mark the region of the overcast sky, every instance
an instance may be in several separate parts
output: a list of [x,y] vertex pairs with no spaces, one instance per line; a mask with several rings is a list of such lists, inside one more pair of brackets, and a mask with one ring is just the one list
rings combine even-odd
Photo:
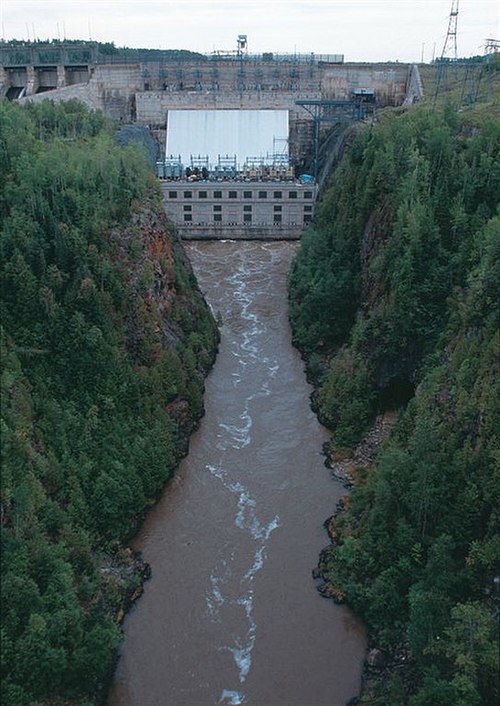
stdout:
[[[247,34],[249,52],[271,51],[287,53],[344,54],[346,61],[382,61],[386,60],[413,61],[431,61],[434,56],[440,56],[446,36],[452,0],[64,0],[0,0],[1,16],[1,34],[4,39],[62,38],[112,41],[118,46],[192,50],[209,53],[215,50],[234,50],[238,34]],[[469,56],[483,53],[485,38],[500,38],[499,0],[459,0],[457,42],[459,56]]]

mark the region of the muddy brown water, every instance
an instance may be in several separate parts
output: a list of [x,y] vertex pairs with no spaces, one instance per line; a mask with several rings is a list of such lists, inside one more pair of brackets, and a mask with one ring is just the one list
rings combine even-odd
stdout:
[[287,317],[286,277],[297,244],[288,242],[220,242],[186,243],[186,248],[206,299],[222,319],[220,352],[206,383],[205,415],[190,444],[190,450],[158,505],[150,512],[134,544],[153,568],[143,595],[124,622],[125,637],[109,706],[342,706],[358,693],[365,643],[363,627],[347,608],[319,596],[310,573],[328,540],[321,522],[331,514],[344,491],[324,466],[321,448],[328,436],[310,409],[309,392],[300,355],[292,348]]

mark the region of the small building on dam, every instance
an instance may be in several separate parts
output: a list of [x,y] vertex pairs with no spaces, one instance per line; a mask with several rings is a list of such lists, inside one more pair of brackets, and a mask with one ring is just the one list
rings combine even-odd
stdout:
[[0,97],[19,101],[62,100],[76,98],[123,124],[133,123],[148,128],[158,147],[157,174],[164,190],[166,211],[184,238],[298,238],[312,218],[318,186],[302,173],[317,175],[318,140],[322,131],[336,123],[357,120],[379,107],[400,105],[420,99],[421,86],[417,67],[398,63],[377,64],[345,63],[343,56],[247,54],[245,35],[239,35],[236,51],[207,55],[156,51],[143,54],[110,56],[100,53],[100,46],[94,42],[3,45],[0,49]]

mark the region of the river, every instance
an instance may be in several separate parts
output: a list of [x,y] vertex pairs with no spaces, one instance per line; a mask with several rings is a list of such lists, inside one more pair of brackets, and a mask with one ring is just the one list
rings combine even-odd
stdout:
[[363,627],[348,609],[318,595],[311,574],[321,549],[329,542],[321,522],[332,513],[344,490],[324,466],[321,448],[328,435],[310,409],[310,391],[300,357],[291,344],[287,313],[286,275],[298,243],[213,241],[185,243],[202,291],[214,312],[221,316],[221,343],[217,360],[206,381],[205,416],[190,442],[190,450],[157,506],[148,514],[135,543],[152,569],[152,579],[145,584],[145,592],[124,622],[125,638],[109,706],[120,706],[342,706],[358,692],[365,646]]

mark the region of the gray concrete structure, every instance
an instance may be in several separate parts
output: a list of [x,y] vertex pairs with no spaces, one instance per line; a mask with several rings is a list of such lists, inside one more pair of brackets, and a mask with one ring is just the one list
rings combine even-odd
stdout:
[[[157,137],[160,149],[164,151],[166,126],[169,110],[225,110],[232,109],[287,110],[289,114],[289,153],[293,163],[302,163],[310,154],[315,122],[308,112],[296,104],[296,100],[347,100],[354,91],[372,90],[378,107],[402,104],[411,92],[411,103],[418,99],[418,69],[405,64],[343,64],[343,56],[318,57],[314,55],[281,57],[270,53],[261,55],[202,56],[194,59],[170,59],[132,63],[101,63],[107,59],[98,53],[95,44],[86,43],[81,46],[41,47],[3,47],[0,52],[0,94],[36,101],[47,98],[39,92],[52,88],[50,98],[56,101],[77,97],[90,106],[101,110],[114,119],[124,122],[135,122],[150,127]],[[87,63],[75,63],[85,58]]]
[[306,226],[312,221],[317,190],[316,185],[294,182],[270,181],[266,182],[248,181],[180,181],[161,181],[166,212],[184,239],[216,239],[221,238],[246,239],[298,239]]
[[[10,47],[0,47],[0,94],[14,99],[38,101],[48,98],[59,101],[77,98],[93,109],[99,109],[115,120],[147,126],[158,143],[160,158],[164,159],[169,112],[176,110],[280,110],[288,112],[288,152],[292,165],[314,164],[317,172],[317,150],[320,130],[334,123],[318,118],[326,101],[348,103],[356,95],[370,95],[375,108],[416,102],[422,96],[422,89],[417,67],[399,63],[375,64],[345,64],[342,56],[280,56],[269,53],[259,56],[239,55],[161,58],[133,63],[113,63],[98,53],[97,44],[78,45]],[[317,187],[288,181],[210,182],[164,182],[166,210],[184,238],[297,238],[312,218]],[[315,110],[305,108],[307,101]]]
[[7,44],[0,47],[0,94],[14,99],[25,96],[32,96],[41,93],[77,84],[85,83],[89,80],[91,73],[91,67],[97,62],[98,52],[98,47],[96,43],[77,43],[61,44],[26,43],[28,44],[11,45]]

